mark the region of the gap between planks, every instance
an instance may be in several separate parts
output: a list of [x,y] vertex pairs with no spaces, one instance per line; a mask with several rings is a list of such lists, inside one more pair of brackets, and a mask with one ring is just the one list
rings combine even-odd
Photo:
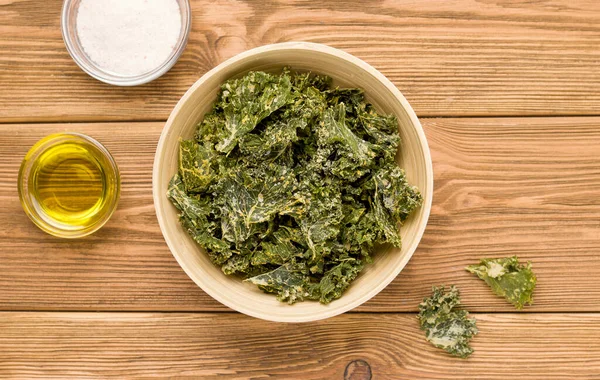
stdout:
[[[166,123],[167,119],[159,118],[161,119],[143,119],[139,120],[135,119],[113,120],[109,119],[85,119],[73,121],[51,120],[37,120],[28,121],[25,119],[22,121],[10,121],[4,122],[0,121],[0,126],[29,125],[47,125],[70,124],[78,124],[109,123],[113,124],[132,123]],[[449,115],[423,116],[416,115],[420,120],[431,119],[511,119],[515,118],[524,119],[549,118],[555,119],[562,118],[591,118],[600,117],[600,114],[573,114],[521,115],[515,114],[513,115],[485,115],[479,116],[459,115],[455,116]]]
[[[158,309],[154,310],[148,310],[144,309],[136,310],[106,310],[100,309],[96,310],[90,309],[53,309],[47,310],[43,309],[35,310],[25,310],[0,310],[0,315],[19,313],[35,314],[36,313],[47,313],[58,314],[62,313],[97,314],[175,314],[187,314],[202,315],[221,314],[245,316],[254,319],[258,319],[233,310],[223,310],[201,311],[191,309],[189,310],[162,310]],[[497,311],[469,311],[469,315],[549,315],[547,316],[568,314],[579,315],[599,315],[598,311],[570,311],[562,312],[543,310],[539,311],[515,310],[501,310]],[[326,319],[329,319],[349,314],[358,315],[417,315],[418,313],[414,311],[366,311],[360,310],[352,310]],[[306,322],[313,323],[318,321]]]

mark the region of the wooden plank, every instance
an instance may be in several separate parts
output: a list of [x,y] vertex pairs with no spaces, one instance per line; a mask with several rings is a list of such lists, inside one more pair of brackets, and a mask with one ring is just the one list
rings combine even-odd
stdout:
[[280,324],[262,321],[237,314],[200,314],[90,313],[0,313],[0,378],[51,378],[159,377],[185,376],[191,378],[225,376],[229,378],[343,379],[366,380],[369,368],[374,379],[508,379],[589,379],[600,374],[600,314],[475,314],[480,332],[471,343],[476,352],[466,360],[452,357],[426,342],[413,314],[349,314],[310,324]]
[[[0,197],[4,205],[0,209],[1,224],[11,227],[0,229],[0,285],[4,289],[0,293],[0,308],[16,310],[55,309],[135,310],[139,309],[166,310],[185,308],[208,310],[226,309],[204,293],[186,276],[170,253],[162,237],[155,215],[152,198],[151,177],[155,149],[163,123],[115,123],[111,124],[0,125],[3,148],[0,152]],[[19,163],[31,145],[40,138],[48,134],[63,131],[75,131],[87,134],[101,141],[113,153],[121,174],[121,198],[116,212],[105,226],[92,236],[72,241],[49,236],[34,226],[21,209],[16,186]]]
[[[421,298],[429,294],[431,285],[456,284],[462,289],[465,305],[472,311],[512,311],[511,305],[492,295],[484,284],[462,269],[482,257],[501,257],[515,254],[532,261],[539,279],[534,305],[527,311],[600,311],[600,291],[595,280],[600,272],[600,170],[598,164],[600,145],[600,118],[540,118],[424,119],[423,123],[431,146],[435,171],[434,204],[430,221],[420,247],[398,278],[358,311],[414,311]],[[166,247],[156,222],[151,195],[151,168],[155,147],[162,127],[162,123],[107,123],[99,124],[0,125],[0,232],[0,310],[165,310],[198,311],[227,310],[196,287],[178,266]],[[50,132],[74,130],[96,137],[113,152],[122,173],[122,197],[117,212],[105,227],[90,237],[73,241],[48,236],[33,226],[21,210],[16,189],[18,166],[26,151],[37,140]]]
[[204,73],[227,58],[250,48],[271,43],[296,40],[324,43],[342,49],[367,61],[388,76],[406,96],[420,116],[495,115],[553,115],[598,114],[600,102],[600,22],[600,2],[593,0],[577,1],[563,0],[515,2],[462,0],[450,3],[444,0],[417,2],[408,0],[376,2],[275,0],[271,1],[223,1],[193,0],[193,28],[188,46],[177,65],[166,75],[153,83],[133,88],[119,88],[98,82],[84,74],[69,57],[60,35],[60,10],[62,1],[15,0],[1,3],[0,11],[0,121],[35,121],[165,120],[178,99],[192,83]]

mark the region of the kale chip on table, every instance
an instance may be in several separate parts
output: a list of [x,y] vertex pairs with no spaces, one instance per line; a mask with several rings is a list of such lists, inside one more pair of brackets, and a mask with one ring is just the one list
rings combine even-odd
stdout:
[[168,196],[180,212],[180,222],[189,234],[207,253],[213,263],[220,266],[225,274],[238,276],[289,304],[307,299],[328,303],[338,298],[371,260],[375,247],[382,244],[402,245],[398,228],[423,201],[418,189],[408,183],[404,171],[396,165],[395,158],[400,142],[397,118],[380,114],[366,101],[361,90],[332,88],[328,77],[285,71],[280,74],[253,72],[223,84],[215,105],[198,126],[194,138],[180,141],[179,169],[169,185]]
[[515,306],[515,308],[521,310],[527,304],[531,305],[533,302],[533,292],[537,282],[537,278],[533,272],[531,263],[521,264],[517,256],[514,256],[506,258],[487,259],[481,259],[479,264],[473,265],[469,265],[466,270],[476,275],[487,283],[495,294],[504,298]]
[[426,339],[436,347],[443,349],[450,354],[462,358],[466,358],[472,354],[473,350],[470,345],[470,341],[478,332],[475,318],[469,318],[469,313],[465,310],[458,308],[460,304],[460,294],[457,288],[452,285],[448,291],[443,286],[439,287],[433,287],[431,297],[424,298],[422,303],[419,304],[419,310],[418,318],[421,330],[425,331],[426,335]]

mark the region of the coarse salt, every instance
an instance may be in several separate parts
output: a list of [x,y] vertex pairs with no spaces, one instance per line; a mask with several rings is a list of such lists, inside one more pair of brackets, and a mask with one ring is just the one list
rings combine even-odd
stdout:
[[150,72],[165,63],[177,45],[181,31],[181,14],[177,0],[81,0],[77,13],[76,28],[81,45],[89,58],[101,68],[114,74],[125,76],[135,76]]

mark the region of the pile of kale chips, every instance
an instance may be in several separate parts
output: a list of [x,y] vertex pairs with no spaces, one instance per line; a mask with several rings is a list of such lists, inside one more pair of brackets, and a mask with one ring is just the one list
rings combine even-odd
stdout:
[[264,291],[276,294],[278,300],[290,303],[309,299],[327,303],[340,297],[370,259],[376,245],[388,243],[400,248],[401,242],[398,227],[423,202],[419,190],[407,183],[404,171],[394,162],[400,141],[397,118],[380,114],[365,100],[361,89],[331,89],[329,77],[285,71],[279,75],[252,71],[242,78],[230,80],[223,84],[213,109],[198,126],[194,139],[180,141],[179,171],[170,182],[168,197],[180,211],[180,221],[191,237],[204,248],[214,263],[220,266],[225,274],[238,274]]

